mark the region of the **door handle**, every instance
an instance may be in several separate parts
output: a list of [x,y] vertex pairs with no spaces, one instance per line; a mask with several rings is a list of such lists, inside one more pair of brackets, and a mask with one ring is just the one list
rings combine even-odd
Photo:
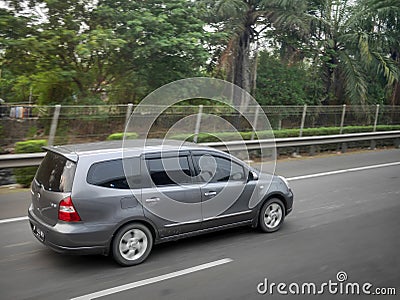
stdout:
[[204,195],[207,196],[214,196],[218,193],[215,191],[211,191],[209,192],[205,192]]
[[160,198],[158,197],[152,197],[154,198],[149,198],[145,200],[147,203],[152,203],[161,201],[160,200]]

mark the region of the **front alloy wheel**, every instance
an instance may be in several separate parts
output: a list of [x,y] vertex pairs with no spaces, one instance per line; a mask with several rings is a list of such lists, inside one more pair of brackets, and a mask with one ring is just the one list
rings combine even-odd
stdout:
[[260,229],[264,232],[273,232],[278,230],[281,226],[283,222],[285,215],[284,205],[283,205],[282,201],[276,198],[270,199],[262,206],[259,217],[259,223]]
[[124,266],[129,266],[139,264],[145,260],[149,254],[151,250],[153,243],[153,238],[149,229],[145,226],[141,224],[133,223],[134,224],[129,224],[120,229],[116,235],[113,241],[113,256],[117,263]]

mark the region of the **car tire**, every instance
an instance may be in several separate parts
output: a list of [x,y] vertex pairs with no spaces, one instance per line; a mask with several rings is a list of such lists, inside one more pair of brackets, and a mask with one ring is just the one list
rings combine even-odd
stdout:
[[274,232],[280,229],[285,217],[285,207],[283,203],[280,199],[275,198],[271,198],[262,205],[259,216],[259,227],[262,232],[268,232],[266,233]]
[[152,248],[153,244],[153,237],[149,229],[145,225],[137,223],[132,223],[126,225],[119,230],[115,236],[112,243],[112,254],[115,261],[119,264],[123,266],[130,266],[139,264],[143,262],[148,256]]

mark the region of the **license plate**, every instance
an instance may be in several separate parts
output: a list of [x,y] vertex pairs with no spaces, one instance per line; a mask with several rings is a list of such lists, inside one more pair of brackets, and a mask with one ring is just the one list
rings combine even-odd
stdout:
[[39,240],[43,242],[45,237],[44,232],[36,226],[34,225],[33,224],[32,229],[33,233]]

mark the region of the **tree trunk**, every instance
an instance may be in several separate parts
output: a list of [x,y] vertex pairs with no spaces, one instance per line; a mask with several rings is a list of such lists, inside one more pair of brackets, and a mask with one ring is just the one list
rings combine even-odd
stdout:
[[258,52],[257,50],[252,61],[252,66],[251,83],[251,93],[254,97],[255,96],[255,92],[257,87],[257,77],[258,59]]
[[325,67],[325,85],[326,99],[325,103],[328,105],[335,105],[344,104],[343,97],[343,86],[340,81],[340,77],[339,70],[333,66],[338,66],[338,61],[336,57],[332,56]]
[[394,84],[392,93],[391,97],[390,102],[392,106],[400,105],[400,82],[398,81],[397,80]]
[[84,86],[80,80],[76,78],[73,78],[74,83],[75,82],[78,87],[80,94],[81,97],[83,98],[87,96],[87,91],[84,87]]
[[[251,92],[252,84],[251,86],[252,70],[250,54],[250,37],[246,29],[239,38],[238,41],[237,53],[235,57],[234,64],[234,72],[233,83],[249,93]],[[245,93],[241,93],[241,97],[235,97],[235,105],[239,106],[244,109],[248,106],[249,101],[249,97],[245,97]]]
[[[397,79],[393,85],[393,88],[392,93],[390,99],[391,106],[400,105],[400,83]],[[400,65],[400,52],[397,50],[392,50],[391,57],[395,62],[396,60],[397,65]]]

